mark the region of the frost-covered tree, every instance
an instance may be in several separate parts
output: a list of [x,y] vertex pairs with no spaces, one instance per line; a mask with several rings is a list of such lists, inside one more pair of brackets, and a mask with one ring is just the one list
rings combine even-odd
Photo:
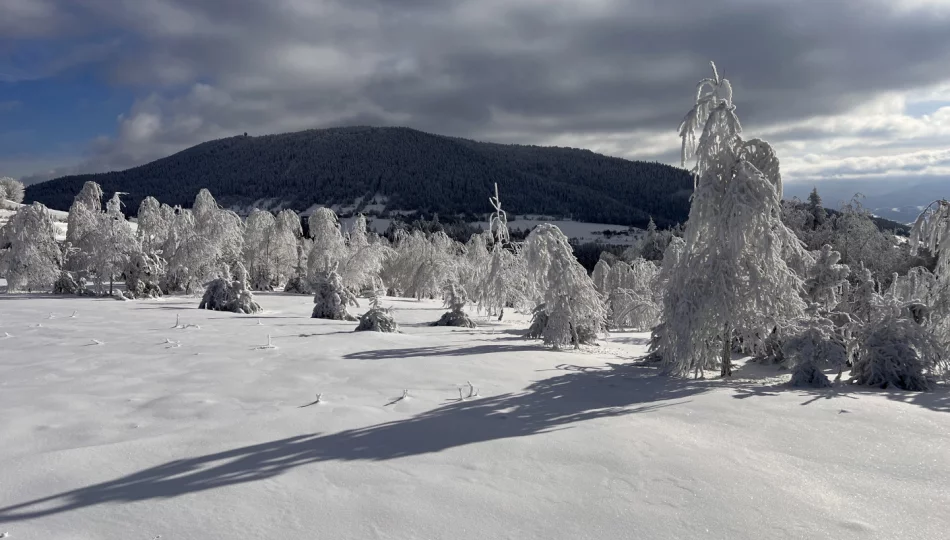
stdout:
[[524,251],[532,295],[538,305],[534,326],[529,331],[530,335],[540,335],[544,342],[558,348],[569,343],[577,347],[580,343],[591,340],[604,329],[606,322],[606,310],[603,299],[586,271],[573,255],[573,250],[567,238],[556,226],[547,223],[537,226],[526,239]]
[[488,199],[494,210],[489,219],[488,237],[491,241],[490,251],[483,250],[481,243],[476,247],[467,249],[467,264],[471,269],[469,282],[466,286],[481,310],[490,314],[498,313],[498,321],[503,320],[505,308],[521,308],[528,304],[526,295],[527,283],[527,275],[524,259],[521,255],[522,245],[511,241],[506,212],[502,208],[497,185],[495,183],[495,194]]
[[26,290],[30,291],[48,289],[60,274],[61,252],[55,240],[55,226],[47,208],[35,201],[32,205],[22,206],[0,230],[0,274],[7,279],[8,291]]
[[209,278],[217,275],[218,270],[222,268],[236,268],[236,264],[241,260],[244,236],[243,234],[244,222],[235,212],[221,208],[207,189],[201,189],[196,197],[192,210],[195,226],[195,234],[206,240],[209,251],[205,254],[204,267],[214,269],[204,277]]
[[297,268],[301,261],[301,257],[297,249],[303,234],[300,218],[293,210],[285,209],[277,213],[274,234],[274,253],[275,267],[279,282],[285,282],[297,273]]
[[524,257],[520,254],[521,245],[512,244],[509,250],[496,244],[492,250],[488,268],[480,283],[475,290],[475,300],[478,304],[480,310],[489,313],[497,313],[500,321],[503,317],[505,308],[521,309],[529,303],[526,296],[527,282],[527,270]]
[[874,320],[878,308],[882,303],[882,297],[879,293],[878,285],[871,272],[861,264],[852,272],[852,279],[855,284],[849,288],[849,299],[846,310],[858,324],[866,324]]
[[307,243],[309,239],[301,238],[296,246],[297,256],[297,264],[295,267],[293,275],[289,278],[284,288],[284,292],[299,294],[313,294],[313,288],[306,267],[304,254],[310,251],[310,247]]
[[9,177],[2,177],[0,181],[0,200],[9,200],[17,204],[21,204],[24,200],[25,192],[24,184],[16,179]]
[[244,263],[247,269],[251,288],[255,290],[271,290],[278,284],[279,274],[276,262],[276,217],[268,211],[255,209],[248,217],[245,223],[243,248],[244,252]]
[[950,349],[950,201],[940,200],[928,205],[915,222],[910,238],[910,244],[915,253],[921,246],[937,256],[937,262],[933,274],[932,282],[927,285],[926,299],[930,313],[930,323],[932,331],[943,346]]
[[909,319],[900,316],[897,310],[892,311],[860,327],[857,332],[854,358],[851,372],[853,383],[884,388],[891,386],[905,390],[918,391],[928,390],[936,377],[947,372],[946,349],[929,330]]
[[137,214],[137,228],[136,232],[142,247],[143,252],[151,255],[159,254],[168,237],[171,222],[174,218],[174,211],[170,206],[161,204],[153,197],[147,197],[140,203]]
[[318,276],[314,285],[315,292],[314,299],[314,307],[311,317],[323,319],[357,321],[356,317],[348,313],[347,306],[359,307],[355,295],[344,286],[341,276],[333,270]]
[[142,251],[136,236],[121,209],[121,192],[116,192],[107,204],[107,211],[96,214],[96,225],[77,240],[81,255],[81,269],[90,273],[97,294],[106,294],[105,284],[108,283],[108,294],[113,296],[115,279],[123,274],[134,255]]
[[323,275],[340,266],[345,260],[347,252],[344,240],[336,214],[329,208],[322,207],[314,210],[309,219],[309,232],[313,242],[312,248],[308,257],[308,270],[312,279],[317,280],[323,279]]
[[165,261],[159,256],[138,250],[132,252],[126,264],[124,273],[125,277],[126,290],[124,294],[127,298],[154,298],[162,296],[160,281],[165,271]]
[[808,195],[808,200],[806,204],[806,208],[811,218],[809,225],[812,230],[817,229],[822,226],[827,222],[828,218],[827,212],[823,206],[821,198],[817,191],[817,188],[813,188],[812,192]]
[[833,368],[838,369],[838,380],[848,360],[848,345],[845,338],[830,319],[823,317],[818,310],[818,304],[813,304],[809,315],[792,328],[782,344],[782,356],[785,363],[792,371],[792,377],[789,384],[793,386],[827,387],[832,385],[822,370]]
[[356,291],[385,289],[381,276],[385,262],[395,254],[376,234],[368,233],[365,218],[361,213],[354,222],[353,228],[347,236],[345,261],[340,272],[345,286]]
[[249,286],[246,269],[240,261],[235,264],[235,275],[233,280],[226,276],[212,280],[207,287],[198,308],[203,309],[248,314],[258,313],[263,310],[255,300]]
[[176,208],[163,249],[163,256],[168,262],[165,276],[162,281],[162,289],[167,293],[185,292],[189,294],[199,289],[205,282],[218,278],[229,280],[232,272],[236,271],[236,265],[241,259],[244,237],[243,233],[244,223],[238,215],[231,211],[220,209],[207,189],[201,189],[191,210]]
[[[778,160],[768,143],[757,139],[744,141],[732,97],[732,88],[728,80],[720,77],[713,63],[713,77],[699,82],[695,104],[680,127],[683,165],[695,156],[695,187],[685,234],[685,246],[680,263],[671,271],[664,300],[661,329],[655,341],[667,373],[682,376],[719,366],[723,376],[731,375],[732,338],[737,335],[745,344],[761,343],[776,326],[801,315],[805,306],[799,296],[802,281],[785,263],[790,250],[805,251],[797,239],[780,221],[782,187]],[[697,144],[696,132],[702,133]]]
[[394,293],[418,299],[435,298],[441,295],[444,286],[450,279],[456,279],[461,247],[443,232],[435,232],[428,235],[420,231],[414,231],[411,235],[400,230],[395,237],[395,255],[389,260],[383,273],[383,280]]
[[603,257],[596,262],[591,277],[596,289],[603,294],[608,294],[608,291],[606,287],[606,282],[611,269],[611,267]]
[[464,311],[465,306],[468,302],[468,298],[464,288],[453,280],[445,285],[443,293],[444,306],[450,310],[443,314],[438,321],[432,323],[432,326],[449,326],[475,328],[476,324]]
[[642,258],[638,258],[629,264],[618,260],[611,269],[606,279],[606,293],[608,300],[609,321],[612,326],[620,329],[629,328],[640,331],[650,330],[657,324],[660,314],[660,299],[658,282],[659,278],[659,270],[656,265]]
[[809,301],[817,303],[824,309],[829,311],[835,308],[841,300],[841,296],[845,288],[850,269],[847,265],[839,264],[841,254],[831,249],[831,245],[825,244],[815,261],[808,271],[808,276],[804,285],[806,295]]
[[77,247],[81,239],[91,230],[97,227],[102,208],[101,204],[103,192],[100,186],[95,182],[87,181],[80,192],[75,198],[69,210],[67,221],[66,243]]

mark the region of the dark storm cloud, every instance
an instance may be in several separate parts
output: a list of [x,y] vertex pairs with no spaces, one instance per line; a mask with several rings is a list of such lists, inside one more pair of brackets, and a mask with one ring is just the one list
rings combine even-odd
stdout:
[[127,166],[209,138],[245,131],[259,133],[362,122],[380,125],[405,125],[444,134],[529,143],[543,142],[561,134],[673,131],[690,105],[695,81],[710,74],[708,61],[713,59],[734,85],[739,113],[746,126],[764,126],[845,111],[881,93],[931,85],[947,79],[950,60],[950,24],[945,11],[901,9],[895,2],[731,1],[692,0],[676,2],[521,0],[498,1],[362,0],[315,2],[308,0],[231,1],[227,0],[86,0],[80,3],[89,26],[126,35],[126,54],[108,59],[112,81],[144,90],[142,100],[121,120],[117,135],[99,148],[88,168]]

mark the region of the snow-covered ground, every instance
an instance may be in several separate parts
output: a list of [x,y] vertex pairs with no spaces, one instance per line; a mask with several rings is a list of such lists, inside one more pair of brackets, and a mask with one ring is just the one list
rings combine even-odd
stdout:
[[[520,338],[524,317],[471,330],[428,327],[443,311],[439,303],[389,299],[404,334],[352,333],[356,323],[310,320],[311,298],[274,293],[257,295],[266,312],[259,317],[197,310],[193,297],[144,301],[0,295],[0,531],[13,539],[422,539],[621,539],[946,538],[950,527],[950,403],[946,388],[926,394],[847,388],[819,392],[784,388],[774,368],[742,366],[733,382],[657,378],[653,368],[629,363],[644,350],[645,334],[617,333],[590,350],[554,352]],[[459,402],[459,390],[470,380],[478,396]],[[276,349],[259,349],[270,334]]]

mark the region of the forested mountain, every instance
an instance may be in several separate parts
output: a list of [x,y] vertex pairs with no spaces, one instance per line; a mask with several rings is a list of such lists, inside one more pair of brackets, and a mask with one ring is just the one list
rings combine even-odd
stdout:
[[26,199],[65,211],[86,180],[98,182],[107,194],[117,191],[127,192],[127,209],[134,212],[142,198],[152,195],[165,204],[189,206],[200,188],[207,187],[224,206],[246,206],[267,198],[269,205],[303,210],[315,204],[351,204],[359,198],[368,203],[377,194],[387,197],[386,209],[482,216],[491,210],[487,199],[497,181],[505,209],[510,213],[564,216],[578,220],[645,227],[651,215],[661,228],[686,220],[693,180],[685,170],[661,164],[625,160],[578,149],[495,144],[429,134],[406,128],[348,127],[261,136],[237,136],[203,143],[168,157],[126,171],[64,177],[27,187]]

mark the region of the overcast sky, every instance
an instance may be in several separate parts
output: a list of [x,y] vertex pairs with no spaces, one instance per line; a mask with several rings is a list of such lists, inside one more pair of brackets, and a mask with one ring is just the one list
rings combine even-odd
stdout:
[[710,74],[708,61],[713,59],[735,88],[735,102],[747,136],[768,139],[777,149],[786,181],[876,180],[950,177],[950,0],[724,0],[570,0],[0,0],[0,175],[37,179],[66,173],[122,169],[158,158],[203,141],[247,132],[254,135],[342,125],[397,125],[489,141],[580,147],[606,154],[678,164],[677,125],[691,106],[696,81]]

